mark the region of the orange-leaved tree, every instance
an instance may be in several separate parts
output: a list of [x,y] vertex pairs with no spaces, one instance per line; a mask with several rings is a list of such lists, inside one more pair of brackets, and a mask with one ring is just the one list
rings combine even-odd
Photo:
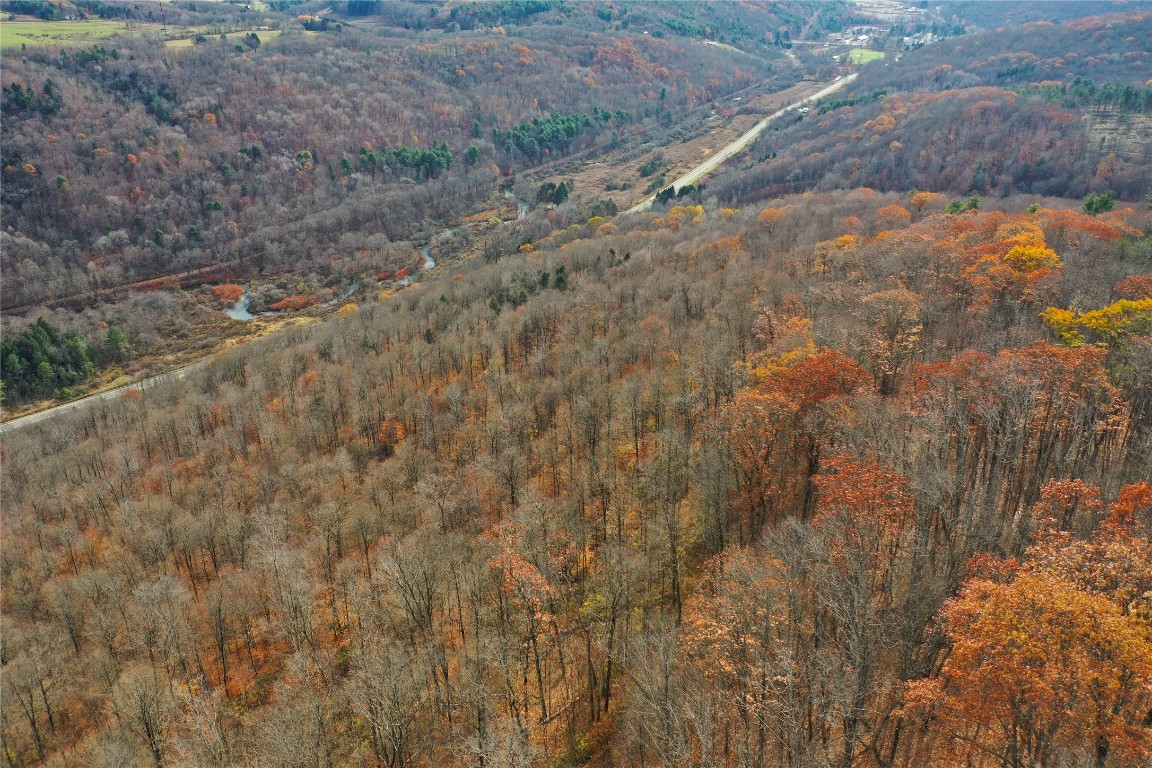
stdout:
[[818,349],[810,340],[781,355],[756,357],[746,369],[753,384],[738,393],[722,414],[727,443],[738,477],[732,501],[741,525],[740,543],[746,543],[743,533],[745,523],[753,538],[765,523],[774,522],[791,511],[806,519],[811,514],[814,497],[811,479],[820,468],[820,439],[826,432],[824,423],[834,421],[851,396],[868,385],[870,377],[858,362],[836,350]]
[[1152,510],[1152,485],[1142,483],[1124,488],[1091,539],[1078,539],[1064,527],[1074,525],[1074,509],[1099,510],[1098,489],[1078,481],[1056,481],[1045,486],[1045,497],[1032,512],[1041,520],[1037,543],[1029,549],[1021,568],[972,577],[943,611],[944,625],[953,647],[937,678],[912,682],[907,690],[909,710],[918,710],[947,747],[949,764],[1047,768],[1060,765],[1145,766],[1152,755],[1152,541],[1147,534],[1147,521]]
[[1050,283],[1061,274],[1063,264],[1057,253],[1046,244],[1043,230],[1027,221],[1010,221],[997,227],[995,234],[997,241],[982,243],[966,250],[963,278],[973,296],[973,303],[979,307],[1000,307],[1011,300],[1027,304],[1036,302],[1040,297],[1050,292]]

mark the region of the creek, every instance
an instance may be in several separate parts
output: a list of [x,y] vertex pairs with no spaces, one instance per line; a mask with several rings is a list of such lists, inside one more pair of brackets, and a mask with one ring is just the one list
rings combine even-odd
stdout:
[[[244,292],[238,301],[223,310],[230,318],[240,321],[250,321],[261,315],[274,314],[266,312],[259,315],[250,312],[251,294],[249,286],[243,285]],[[430,253],[435,246],[457,235],[457,229],[447,229],[437,234],[427,243],[418,250],[422,263],[420,273],[426,272],[436,266],[436,261]],[[515,202],[517,207],[517,221],[523,220],[530,210],[529,204],[517,198],[512,191],[508,190],[503,193],[505,197]],[[359,288],[359,281],[354,281],[336,297],[319,306],[327,306],[341,302],[350,297]],[[402,286],[408,286],[413,282],[415,275],[409,275],[398,282]]]
[[[243,321],[250,321],[257,317],[278,314],[274,312],[265,312],[258,314],[254,314],[249,311],[251,300],[251,294],[249,286],[243,284],[244,293],[236,303],[224,309],[225,314],[234,320]],[[335,297],[318,306],[330,306],[342,302],[351,296],[359,287],[359,281],[354,281],[347,286]]]

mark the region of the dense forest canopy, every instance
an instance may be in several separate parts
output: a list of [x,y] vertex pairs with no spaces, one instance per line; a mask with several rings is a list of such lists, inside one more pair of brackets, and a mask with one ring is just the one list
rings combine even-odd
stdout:
[[[348,275],[365,283],[330,312],[208,358],[178,384],[133,391],[3,435],[0,445],[0,761],[5,766],[589,766],[925,768],[1143,768],[1152,758],[1152,224],[1148,147],[1139,148],[1148,90],[1148,14],[1060,19],[908,45],[890,34],[878,63],[842,64],[802,41],[876,23],[853,5],[512,2],[437,4],[269,3],[289,18],[279,35],[255,44],[217,36],[172,52],[146,37],[4,56],[4,291],[16,304],[150,278],[147,289],[75,312],[65,305],[4,324],[4,396],[35,397],[129,360],[158,330],[209,318],[239,299],[290,306],[330,302]],[[625,215],[564,175],[635,139],[667,140],[681,120],[708,127],[750,82],[828,81],[860,73],[824,102],[790,112],[707,183]],[[640,188],[665,166],[636,154]],[[965,27],[967,3],[932,24]],[[275,275],[286,291],[237,282]],[[173,2],[170,13],[193,20],[201,11]]]
[[[737,211],[685,206],[619,223],[614,233],[579,226],[491,267],[479,262],[318,327],[243,347],[176,391],[146,393],[5,440],[6,745],[20,765],[63,749],[101,765],[126,752],[213,766],[262,756],[285,764],[534,762],[570,748],[623,763],[672,763],[729,749],[751,761],[869,760],[871,750],[922,765],[981,749],[1002,756],[1011,744],[982,718],[1001,716],[1030,733],[1055,733],[1035,755],[1074,759],[1102,737],[1115,765],[1136,765],[1152,746],[1147,726],[1147,612],[1149,525],[1148,453],[1152,427],[1148,214],[1128,210],[1094,217],[1071,210],[938,212],[942,201],[855,193],[791,198]],[[1087,703],[1079,678],[1038,678],[994,713],[973,705],[992,669],[946,650],[956,643],[985,643],[1007,669],[1018,663],[1013,647],[995,647],[999,606],[1034,618],[1037,643],[1067,621],[1080,622],[1051,665],[1094,664],[1084,654],[1108,637],[1108,673],[1119,676],[1104,721],[1052,712],[1046,720],[1021,720],[1046,689]],[[1042,314],[1066,308],[1102,310],[1132,296],[1108,337],[1095,345],[1064,338]],[[1096,568],[1122,562],[1119,582]]]

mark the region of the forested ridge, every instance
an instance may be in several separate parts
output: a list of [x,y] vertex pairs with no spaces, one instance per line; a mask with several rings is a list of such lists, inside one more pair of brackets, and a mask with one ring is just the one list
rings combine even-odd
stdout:
[[[674,768],[1145,768],[1152,759],[1152,209],[1145,198],[1149,157],[1089,153],[1084,116],[1104,103],[1140,115],[1146,87],[1114,63],[1144,61],[1139,13],[993,32],[903,52],[909,68],[866,66],[833,100],[772,129],[720,176],[648,213],[613,215],[570,199],[568,184],[519,182],[542,205],[519,219],[438,241],[437,268],[402,287],[373,283],[330,317],[229,349],[176,385],[130,393],[5,435],[0,443],[0,764],[24,766],[669,766]],[[4,94],[20,112],[5,134],[38,151],[53,143],[32,129],[77,104],[101,105],[92,118],[157,130],[157,150],[104,177],[104,155],[74,164],[64,194],[76,202],[76,166],[117,189],[171,183],[169,209],[238,216],[262,206],[270,224],[236,218],[235,257],[287,269],[290,248],[330,247],[329,262],[357,272],[411,266],[408,230],[422,206],[465,207],[460,185],[490,183],[543,151],[576,152],[621,130],[658,130],[660,104],[691,92],[706,103],[743,76],[711,69],[748,55],[773,29],[801,33],[792,5],[348,3],[323,39],[288,32],[247,52],[214,39],[170,61],[195,61],[224,106],[174,100],[176,122],[161,123],[138,97],[176,80],[140,40],[49,87],[28,74],[65,66],[64,53],[5,60]],[[84,335],[44,316],[12,335],[4,328],[4,375],[26,361],[48,365],[37,385],[60,388],[75,371],[124,361],[131,337],[118,324]],[[1100,47],[1069,77],[993,81],[1002,50]],[[10,242],[80,225],[36,211],[43,188],[5,210],[5,276]],[[681,93],[636,100],[619,89],[685,67]],[[172,314],[167,291],[145,293],[109,312]],[[256,97],[240,97],[208,62],[234,56]],[[726,19],[698,50],[671,40],[676,29]],[[583,93],[531,89],[570,74],[559,62],[596,81]],[[623,35],[625,19],[663,14],[665,36]],[[303,271],[281,302],[316,301],[316,278]],[[487,84],[446,85],[477,72],[524,67]],[[400,234],[364,235],[370,216],[393,217]],[[426,99],[426,114],[405,116],[383,101]],[[237,300],[238,283],[202,290],[217,303]],[[351,95],[380,132],[367,146]],[[120,240],[110,265],[147,239]],[[126,82],[123,100],[91,84]],[[594,41],[581,52],[564,22]]]
[[[488,5],[491,25],[460,25],[436,6],[398,3],[337,6],[324,31],[309,32],[300,20],[310,9],[293,2],[258,11],[222,4],[180,4],[164,9],[169,26],[204,30],[182,47],[145,32],[82,46],[5,51],[0,200],[5,225],[0,233],[6,335],[17,336],[39,316],[95,346],[109,324],[124,329],[133,352],[126,368],[130,375],[213,346],[223,337],[244,332],[228,324],[210,284],[226,281],[249,284],[253,313],[321,305],[354,283],[370,291],[378,280],[402,280],[422,263],[414,251],[445,226],[469,219],[482,225],[458,228],[457,250],[471,246],[473,232],[516,214],[516,202],[501,196],[501,188],[533,201],[536,190],[518,174],[572,155],[640,144],[706,107],[709,100],[751,85],[788,87],[802,76],[798,67],[760,40],[765,28],[786,24],[798,32],[812,26],[803,1],[772,8],[634,4],[601,14],[593,4]],[[56,394],[66,397],[98,382],[93,378],[50,388],[26,366],[9,370],[5,405],[19,409]],[[4,9],[58,19],[82,13],[156,23],[159,6],[4,5]],[[671,18],[694,21],[709,34],[756,50],[707,46],[664,25]],[[839,8],[819,16],[831,21],[848,15]]]
[[[109,324],[125,330],[133,352],[128,369],[205,347],[237,331],[218,313],[223,305],[201,283],[248,280],[253,311],[319,305],[354,283],[365,289],[419,267],[414,251],[446,223],[498,221],[511,215],[498,187],[540,204],[564,204],[574,187],[563,179],[566,159],[586,163],[614,149],[633,152],[674,139],[680,122],[706,128],[710,109],[743,87],[784,88],[807,72],[830,79],[835,69],[827,51],[800,46],[786,54],[782,43],[863,22],[846,6],[773,5],[487,4],[490,26],[465,20],[478,10],[399,3],[349,5],[325,33],[307,33],[293,13],[275,18],[278,36],[261,40],[256,32],[174,49],[146,36],[7,56],[4,76],[3,305],[24,315],[4,319],[16,336],[39,315],[96,345]],[[864,68],[858,83],[802,119],[775,124],[743,162],[707,185],[722,204],[740,205],[772,195],[862,186],[886,191],[929,189],[960,196],[1024,194],[1073,198],[1110,192],[1128,200],[1144,196],[1151,124],[1144,108],[1150,90],[1136,78],[1146,59],[1147,13],[1005,28],[943,41]],[[220,29],[261,20],[239,9],[177,6],[172,19],[187,24],[206,16]],[[9,407],[73,389],[27,383],[7,389]],[[459,227],[455,250],[492,250],[483,226]],[[611,213],[596,189],[580,188],[573,203],[594,214]],[[526,177],[544,166],[548,171],[565,194],[545,195]],[[646,180],[614,178],[604,189],[658,189],[664,176]]]
[[854,84],[809,114],[778,124],[759,140],[748,168],[733,170],[712,183],[712,192],[728,203],[759,199],[763,196],[862,186],[890,192],[918,188],[960,195],[1046,195],[1075,198],[1109,189],[1130,200],[1148,194],[1147,170],[1152,160],[1152,123],[1149,119],[1152,90],[1146,71],[1152,64],[1152,53],[1146,41],[1152,33],[1152,15],[1147,12],[1073,20],[1060,25],[1039,23],[986,31],[947,40],[903,53],[901,60],[868,64]]
[[[570,227],[492,265],[476,262],[319,326],[242,347],[175,391],[151,391],[4,440],[5,759],[11,764],[117,764],[125,759],[177,765],[506,764],[811,765],[1143,764],[1152,749],[1149,627],[1152,403],[1147,213],[1130,209],[1091,216],[1071,210],[941,212],[943,195],[899,198],[863,191],[786,199],[738,210],[683,206],[627,220]],[[1107,338],[1091,345],[1057,332],[1053,310],[1101,310],[1127,300]],[[1030,641],[1005,644],[1002,625]]]
[[[265,43],[208,37],[200,45],[175,50],[152,38],[122,38],[88,48],[32,50],[5,58],[3,179],[5,307],[18,306],[237,259],[262,271],[283,271],[368,250],[381,262],[381,243],[414,237],[424,222],[450,220],[483,205],[503,175],[584,147],[610,145],[728,93],[793,68],[778,50],[765,49],[755,56],[670,35],[658,37],[630,33],[575,5],[566,24],[423,32],[388,25],[384,18],[308,35],[293,17],[281,35]],[[581,115],[581,131],[563,131],[563,141],[528,135],[526,126],[561,115]],[[637,3],[631,15],[662,15]]]

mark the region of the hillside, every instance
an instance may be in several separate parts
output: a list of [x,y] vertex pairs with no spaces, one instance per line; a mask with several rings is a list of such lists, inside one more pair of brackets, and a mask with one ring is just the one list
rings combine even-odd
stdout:
[[[165,16],[176,39],[161,40],[150,5],[127,14],[140,31],[94,44],[7,51],[3,76],[2,303],[8,335],[17,336],[41,316],[63,333],[79,332],[93,357],[108,326],[123,330],[129,339],[127,372],[154,370],[281,321],[266,317],[246,327],[223,316],[227,303],[209,286],[241,285],[252,314],[325,304],[353,287],[368,293],[393,288],[427,263],[416,251],[452,226],[455,251],[481,246],[491,228],[537,202],[537,189],[520,175],[561,162],[666,140],[682,121],[700,121],[712,99],[752,86],[770,93],[795,84],[803,74],[779,49],[761,44],[764,25],[802,24],[804,3],[779,5],[771,14],[741,7],[717,13],[702,6],[630,4],[617,15],[579,4],[487,5],[483,25],[458,8],[441,16],[420,5],[348,6],[316,23],[301,5],[252,13],[222,4],[175,6]],[[31,404],[24,393],[47,393],[61,399],[98,381],[57,374],[8,386],[8,406]],[[94,18],[53,24],[100,25],[94,14],[124,20],[121,6],[16,5],[10,9],[58,19],[91,12]],[[613,212],[615,206],[581,189],[580,197]],[[22,364],[34,367],[42,357],[28,354]]]
[[[1140,629],[1122,596],[1152,587],[1135,559],[1119,594],[1077,570],[1077,548],[1120,546],[1091,536],[1099,516],[1111,508],[1128,546],[1147,547],[1149,445],[1148,244],[1133,252],[1149,215],[1130,211],[1092,217],[1070,211],[933,213],[935,204],[860,193],[800,197],[737,211],[682,207],[608,225],[577,226],[490,266],[478,261],[317,327],[244,346],[175,391],[154,391],[4,439],[6,684],[38,698],[6,715],[5,743],[20,765],[61,749],[93,765],[125,750],[203,765],[264,758],[287,764],[520,762],[581,750],[625,765],[646,750],[669,756],[717,748],[708,734],[730,729],[775,754],[788,734],[765,729],[825,702],[797,754],[835,758],[845,749],[914,749],[941,756],[977,722],[961,708],[913,742],[895,737],[917,719],[903,693],[920,677],[933,684],[955,623],[938,624],[937,610],[972,574],[969,557],[1040,559],[1043,575],[1095,605],[1118,599],[1117,620]],[[1047,309],[1131,307],[1099,346],[1069,346],[1039,315]],[[759,690],[756,721],[744,719],[730,692],[749,683],[743,664],[769,665],[797,698]],[[1121,718],[1138,754],[1150,746],[1128,688]],[[844,490],[843,483],[899,488],[879,509]],[[1062,755],[1083,742],[1087,719],[1056,721]],[[1041,576],[1011,560],[993,581],[1009,590]],[[746,589],[766,578],[781,595],[748,614]],[[775,657],[779,642],[808,654],[815,631],[832,639],[816,656]],[[764,645],[745,646],[724,611],[738,611]],[[846,668],[860,670],[851,688],[830,687]],[[859,599],[860,626],[834,606]],[[1066,477],[1093,506],[1066,500]]]
[[[117,57],[95,63],[59,49],[4,60],[5,97],[31,101],[3,129],[38,159],[23,202],[4,202],[5,276],[12,242],[42,243],[46,269],[69,274],[51,232],[91,237],[73,215],[114,227],[138,185],[142,215],[236,226],[215,252],[171,237],[157,269],[228,265],[212,288],[173,284],[77,312],[65,307],[5,324],[3,365],[40,358],[65,379],[98,365],[124,365],[150,322],[227,323],[218,309],[238,299],[331,301],[262,338],[235,345],[173,383],[130,392],[4,435],[0,443],[0,755],[11,768],[50,766],[458,766],[1143,768],[1152,756],[1152,212],[1146,199],[1147,157],[1127,154],[1108,177],[1085,135],[1097,109],[1144,115],[1147,88],[1109,68],[1129,50],[1112,18],[967,34],[866,66],[840,94],[766,134],[757,147],[694,190],[630,216],[596,206],[600,190],[562,200],[556,167],[585,168],[643,135],[616,182],[649,155],[707,135],[663,125],[662,111],[707,124],[751,118],[728,96],[750,79],[781,85],[747,98],[774,109],[800,74],[829,75],[835,51],[796,53],[782,42],[856,19],[847,5],[804,22],[806,6],[533,3],[356,3],[290,7],[326,30],[287,29],[258,47],[210,40],[171,53],[149,38],[116,42]],[[1054,44],[1100,60],[1050,83],[997,75],[988,62],[1029,40],[1039,61]],[[89,271],[140,278],[157,246],[130,235]],[[181,85],[166,123],[112,83]],[[418,171],[473,145],[482,155],[473,167]],[[61,111],[46,115],[37,74],[53,72]],[[106,155],[87,157],[74,129],[86,120]],[[708,45],[691,43],[688,22],[715,24]],[[68,189],[36,186],[67,163]],[[52,141],[36,131],[60,119],[70,126]]]
[[[106,287],[238,259],[244,268],[282,270],[370,253],[368,270],[399,266],[383,245],[420,236],[422,222],[448,220],[489,203],[503,174],[643,130],[646,123],[763,79],[771,69],[763,60],[684,41],[547,27],[519,37],[515,29],[433,37],[392,29],[366,31],[343,25],[325,34],[292,29],[258,46],[209,39],[193,48],[170,49],[149,39],[127,40],[79,51],[35,52],[13,58],[5,68],[5,217],[10,235],[5,251],[7,307],[67,296],[97,285]],[[41,92],[54,88],[51,103]]]
[[1147,177],[1152,159],[1152,89],[1146,81],[1152,54],[1146,41],[1152,34],[1152,14],[1142,13],[1074,20],[1061,25],[1039,23],[975,33],[910,50],[862,67],[860,77],[846,91],[788,124],[780,124],[750,151],[748,166],[714,182],[712,191],[727,203],[805,191],[867,186],[881,191],[930,190],[955,196],[1020,194],[1073,198],[1110,189],[1124,199],[1139,200],[1149,193]]

